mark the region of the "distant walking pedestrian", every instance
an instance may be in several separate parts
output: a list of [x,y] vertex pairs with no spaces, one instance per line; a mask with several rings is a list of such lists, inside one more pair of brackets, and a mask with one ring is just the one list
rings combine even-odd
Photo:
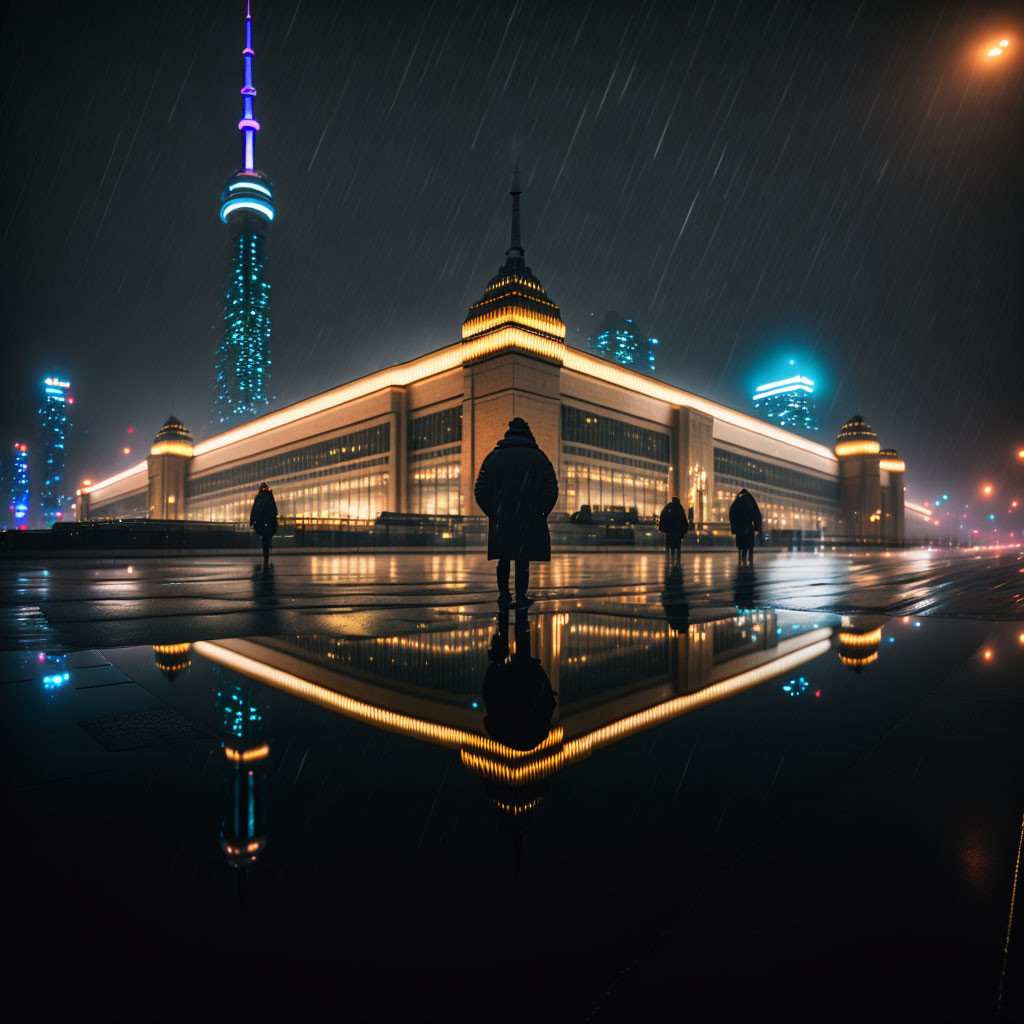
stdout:
[[558,484],[551,462],[538,446],[525,420],[515,416],[504,436],[484,460],[475,484],[474,494],[477,504],[488,517],[488,560],[497,559],[497,580],[500,606],[507,607],[513,603],[509,587],[511,561],[515,561],[515,603],[517,608],[528,608],[529,562],[534,561],[550,561],[550,541],[547,518],[557,502]]
[[678,497],[674,496],[668,504],[664,507],[659,516],[658,528],[665,536],[665,542],[666,554],[670,559],[679,560],[681,556],[681,546],[682,540],[689,528],[686,513],[682,506]]
[[251,527],[260,535],[262,542],[264,563],[268,563],[272,536],[276,533],[278,525],[278,512],[275,499],[269,485],[264,482],[260,486],[252,506],[249,522]]
[[729,510],[731,532],[735,535],[740,565],[752,565],[755,536],[762,531],[762,514],[753,496],[744,488],[739,491]]

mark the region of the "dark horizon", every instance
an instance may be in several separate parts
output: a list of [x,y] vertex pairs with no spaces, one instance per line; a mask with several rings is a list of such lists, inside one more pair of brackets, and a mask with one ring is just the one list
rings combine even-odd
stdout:
[[[476,4],[287,5],[260,0],[253,7],[259,167],[274,179],[278,214],[266,241],[272,306],[272,409],[458,340],[462,319],[500,263],[508,241],[508,170],[517,155],[523,170],[523,239],[528,263],[561,308],[571,346],[584,347],[595,316],[614,308],[659,339],[659,378],[752,414],[751,382],[788,356],[821,370],[820,441],[829,446],[843,421],[858,412],[907,460],[908,497],[972,496],[982,479],[1020,481],[1016,450],[1024,446],[1018,274],[1022,160],[1012,140],[1022,132],[1021,16],[971,4],[906,14],[882,5],[777,4],[774,8],[519,4],[510,12]],[[76,400],[68,454],[69,490],[137,463],[172,408],[198,440],[218,432],[213,423],[214,366],[228,266],[228,236],[217,214],[223,182],[241,163],[238,117],[244,2],[151,7],[61,5],[10,14],[0,126],[7,142],[1,173],[10,203],[2,244],[5,378],[2,445],[35,437],[40,380],[51,372],[70,379]],[[1011,34],[1016,44],[1001,67],[981,66],[971,56],[991,32]]]

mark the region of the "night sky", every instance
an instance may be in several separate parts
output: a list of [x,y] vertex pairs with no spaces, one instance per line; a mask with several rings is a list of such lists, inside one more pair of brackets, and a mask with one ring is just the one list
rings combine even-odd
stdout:
[[[826,445],[849,415],[860,412],[908,461],[908,496],[969,495],[987,475],[1021,490],[1016,450],[1024,445],[1021,265],[1024,16],[1019,6],[802,3],[346,3],[253,1],[258,167],[274,178],[278,214],[267,241],[273,324],[271,388],[276,407],[457,340],[465,313],[503,260],[508,228],[508,170],[517,155],[523,168],[523,234],[528,262],[562,310],[570,343],[583,348],[597,313],[614,308],[660,339],[659,377],[749,412],[751,384],[782,374],[790,357],[822,384],[819,411]],[[215,353],[228,268],[228,234],[217,213],[225,177],[239,165],[244,1],[105,3],[21,4],[4,18],[0,130],[3,392],[0,433],[4,445],[33,436],[41,377],[54,372],[73,381],[75,427],[69,442],[69,479],[98,478],[138,461],[172,407],[198,439],[211,435]],[[979,47],[1008,35],[1012,45],[1000,60],[979,61]]]

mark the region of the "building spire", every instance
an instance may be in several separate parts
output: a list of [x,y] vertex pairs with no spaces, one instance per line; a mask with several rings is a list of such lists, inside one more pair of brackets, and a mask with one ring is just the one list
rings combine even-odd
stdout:
[[510,193],[512,200],[512,217],[510,247],[505,257],[524,260],[524,252],[521,241],[520,218],[520,194],[521,196],[519,166],[517,161],[514,166],[512,173],[512,183]]
[[247,172],[254,172],[254,142],[255,134],[261,127],[254,117],[253,100],[257,93],[253,86],[252,65],[254,54],[252,47],[252,24],[250,0],[247,0],[247,9],[245,23],[245,47],[243,51],[244,71],[244,82],[241,92],[243,103],[243,116],[237,125],[243,134],[243,169]]

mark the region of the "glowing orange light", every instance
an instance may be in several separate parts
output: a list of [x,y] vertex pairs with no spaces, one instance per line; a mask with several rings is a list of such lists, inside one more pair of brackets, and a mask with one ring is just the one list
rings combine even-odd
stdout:
[[989,49],[987,55],[991,57],[1001,56],[1004,50],[998,46]]
[[1017,455],[1019,459],[1024,460],[1024,449],[1020,449],[1017,454]]
[[987,496],[992,494],[993,489],[991,485],[985,485],[982,490],[985,495]]
[[993,658],[993,651],[990,649],[986,649],[983,653],[983,657],[987,662]]
[[91,479],[85,479],[81,482],[83,486],[88,486],[92,483]]
[[124,447],[123,450],[123,454],[128,455],[132,452],[131,451],[130,447]]
[[1017,508],[1019,503],[1018,500],[1013,500],[1011,503],[1011,508]]
[[1023,645],[1024,645],[1024,632],[1022,632],[1018,637],[1019,642]]

